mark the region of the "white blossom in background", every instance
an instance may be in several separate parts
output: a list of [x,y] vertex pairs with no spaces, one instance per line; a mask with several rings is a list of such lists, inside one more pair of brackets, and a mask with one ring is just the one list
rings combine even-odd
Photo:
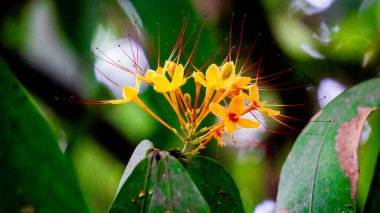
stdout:
[[294,14],[296,12],[301,11],[305,14],[308,15],[312,15],[320,13],[328,9],[335,0],[293,0],[291,3],[290,10],[290,14]]
[[[98,56],[95,61],[94,68],[95,76],[98,82],[106,85],[112,92],[116,98],[123,98],[122,89],[118,87],[130,86],[134,87],[136,79],[135,75],[120,68],[110,63],[116,63],[132,71],[136,71],[135,64],[136,62],[140,72],[147,70],[149,67],[148,61],[144,50],[141,45],[131,38],[116,39],[112,32],[104,30],[105,29],[99,26],[97,36],[93,43],[94,54]],[[140,93],[146,89],[147,85],[143,84],[140,87]]]
[[254,213],[274,213],[275,211],[275,202],[272,200],[264,200],[264,201],[258,204],[255,208],[253,212]]
[[302,43],[301,45],[300,43],[300,48],[306,53],[310,56],[315,59],[323,59],[325,58],[324,55],[323,55],[316,50],[308,43]]
[[42,73],[48,76],[61,85],[73,92],[83,95],[86,93],[85,89],[80,87],[82,68],[78,59],[75,55],[74,49],[68,47],[65,43],[65,38],[60,35],[56,22],[52,18],[54,15],[54,7],[47,1],[32,1],[28,10],[29,10],[26,17],[26,27],[25,46],[22,53],[26,61],[36,67],[38,71],[44,72]]
[[326,105],[332,100],[346,89],[346,87],[337,81],[333,79],[329,78],[325,78],[321,80],[318,86],[317,93],[318,100],[320,100],[319,103],[320,107],[322,108]]

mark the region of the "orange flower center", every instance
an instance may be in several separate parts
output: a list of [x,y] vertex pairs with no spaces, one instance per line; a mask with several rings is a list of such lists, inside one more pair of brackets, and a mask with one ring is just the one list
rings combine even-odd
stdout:
[[256,108],[260,108],[261,106],[258,102],[254,101],[253,100],[253,104]]
[[232,122],[236,122],[240,119],[239,118],[235,113],[228,113],[229,120],[234,121]]

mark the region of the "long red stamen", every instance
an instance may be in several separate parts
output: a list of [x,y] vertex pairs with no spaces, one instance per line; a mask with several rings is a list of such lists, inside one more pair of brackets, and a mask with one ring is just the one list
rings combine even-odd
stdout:
[[244,23],[246,16],[246,14],[244,14],[244,16],[242,20],[241,30],[240,34],[239,43],[237,54],[235,62],[235,64],[237,64],[241,48],[242,42],[243,33],[244,29]]

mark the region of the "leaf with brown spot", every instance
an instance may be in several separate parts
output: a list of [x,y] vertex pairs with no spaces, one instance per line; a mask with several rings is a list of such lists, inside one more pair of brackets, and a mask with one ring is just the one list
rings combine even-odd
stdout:
[[[276,206],[277,210],[287,209],[291,212],[352,212],[356,210],[356,200],[351,197],[352,189],[350,179],[346,176],[342,167],[353,167],[352,161],[345,166],[341,166],[336,148],[336,143],[335,139],[342,124],[352,121],[357,117],[365,116],[358,112],[358,108],[372,108],[380,106],[380,78],[377,78],[364,82],[341,94],[321,110],[320,114],[315,117],[315,120],[322,121],[327,121],[331,120],[331,122],[310,122],[305,128],[294,145],[289,156],[282,169]],[[340,153],[345,153],[348,149],[352,153],[348,156],[353,156],[352,151],[358,149],[353,145]],[[357,131],[361,131],[361,127],[357,126]],[[357,135],[360,133],[353,133],[352,134]]]
[[336,141],[336,148],[338,155],[340,165],[344,171],[345,175],[350,179],[351,189],[351,198],[355,200],[359,175],[358,149],[360,140],[360,138],[364,123],[371,112],[377,108],[358,107],[358,115],[351,120],[347,122],[342,123],[338,129],[338,133],[335,139]]

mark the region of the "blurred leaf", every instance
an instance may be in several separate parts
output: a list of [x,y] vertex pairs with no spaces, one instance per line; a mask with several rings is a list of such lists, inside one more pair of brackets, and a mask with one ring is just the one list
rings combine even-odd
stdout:
[[[367,201],[366,199],[365,207],[363,212],[379,212],[380,208],[380,194],[378,188],[379,190],[380,184],[380,156],[378,156],[376,167],[374,171],[374,174],[369,193],[367,196]],[[378,143],[379,141],[380,140],[375,141]]]
[[[363,57],[367,57],[367,60],[373,60],[377,58],[372,56],[378,55],[379,51],[377,47],[379,43],[379,39],[380,29],[377,29],[377,22],[379,18],[378,8],[380,7],[379,3],[371,6],[366,9],[359,12],[355,10],[350,12],[339,24],[339,32],[332,35],[332,43],[324,48],[326,49],[321,48],[323,52],[327,54],[331,57],[342,61],[346,61],[350,62],[357,61],[359,65],[363,61]],[[372,54],[367,56],[366,54]]]
[[[255,206],[264,200],[271,198],[272,192],[277,190],[276,181],[276,176],[279,176],[280,170],[285,158],[284,154],[276,153],[276,155],[271,155],[271,157],[279,158],[279,160],[272,160],[277,163],[275,166],[265,159],[265,149],[248,147],[239,147],[240,149],[233,147],[228,148],[224,151],[220,150],[218,154],[218,158],[224,167],[228,168],[239,190],[245,212],[253,212]],[[276,188],[271,189],[268,185]]]
[[171,156],[166,152],[154,151],[137,165],[117,195],[111,207],[110,212],[174,212],[209,212],[209,208],[201,193],[191,179],[179,161],[175,158]]
[[0,174],[0,186],[1,190],[0,199],[0,212],[89,212],[80,190],[73,170],[67,159],[62,153],[59,148],[52,128],[38,110],[36,106],[30,99],[23,88],[17,81],[3,60],[0,59],[0,98],[2,101],[0,107],[0,115],[1,119],[0,126],[0,142],[1,146],[0,153],[0,160],[2,171]]
[[[341,165],[355,160],[357,150],[352,147],[344,151],[337,146],[340,136],[353,137],[348,133],[342,135],[343,127],[350,122],[356,121],[357,118],[361,116],[361,109],[377,107],[380,103],[380,78],[377,78],[364,82],[345,92],[331,102],[314,118],[314,122],[309,123],[298,138],[282,169],[281,177],[277,199],[277,209],[293,212],[313,211],[320,212],[332,212],[355,211],[356,207],[355,194],[356,183],[345,176],[347,169],[351,169],[350,177],[358,173],[353,164],[340,167]],[[344,145],[356,143],[354,138],[347,138],[351,143],[348,142]],[[338,159],[347,153],[349,154],[343,162]],[[362,127],[358,123],[356,129],[359,130],[359,138]],[[329,119],[333,122],[328,123]]]
[[200,191],[208,203],[210,208],[211,212],[244,212],[243,207],[238,188],[232,178],[227,172],[221,164],[210,158],[200,156],[196,156],[189,159],[185,164],[185,168]]
[[[125,168],[125,165],[117,159],[95,140],[87,135],[85,131],[80,131],[82,135],[77,135],[74,140],[71,138],[67,153],[72,161],[78,176],[80,186],[82,188],[89,205],[94,213],[102,213],[107,212],[115,196],[120,178]],[[114,138],[109,138],[110,142]]]
[[[371,188],[371,184],[376,170],[375,169],[380,149],[380,128],[378,128],[380,121],[380,110],[377,110],[368,117],[368,126],[365,125],[365,128],[363,128],[362,136],[366,137],[368,136],[367,140],[364,139],[360,144],[358,156],[359,154],[360,172],[358,187],[357,204],[361,212],[369,212],[369,211],[363,211],[365,206],[367,198],[371,198],[373,197],[368,195]],[[370,211],[371,213],[375,211]]]

